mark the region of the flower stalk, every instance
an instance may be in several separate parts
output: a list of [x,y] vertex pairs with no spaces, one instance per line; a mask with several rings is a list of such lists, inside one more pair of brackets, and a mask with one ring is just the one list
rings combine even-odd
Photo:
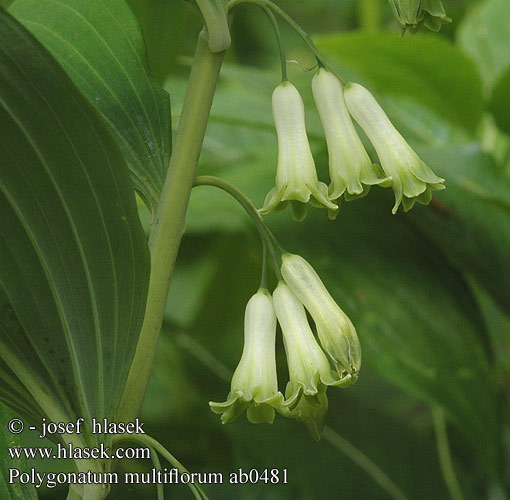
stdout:
[[219,188],[229,194],[243,207],[254,223],[264,244],[264,248],[269,251],[272,261],[274,270],[278,278],[281,279],[279,260],[278,255],[283,252],[278,242],[273,234],[264,222],[262,217],[252,201],[240,190],[228,182],[220,178],[213,176],[208,176],[204,175],[196,178],[194,182],[194,186],[211,186]]

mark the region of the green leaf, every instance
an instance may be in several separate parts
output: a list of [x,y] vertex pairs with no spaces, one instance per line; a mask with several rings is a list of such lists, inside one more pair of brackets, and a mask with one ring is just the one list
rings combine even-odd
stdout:
[[[37,424],[36,418],[44,416],[53,421],[71,421],[77,418],[114,418],[136,345],[144,311],[149,271],[149,253],[138,215],[128,169],[120,149],[104,121],[45,48],[20,24],[4,11],[0,11],[0,209],[3,218],[0,227],[0,372],[4,383],[0,388],[0,398],[14,407]],[[101,436],[86,434],[72,437],[96,442]]]
[[442,249],[452,265],[460,272],[470,275],[486,288],[503,310],[510,310],[510,207],[510,180],[503,170],[497,167],[489,156],[483,153],[476,144],[458,144],[432,150],[423,150],[423,157],[436,173],[446,179],[446,188],[433,202],[431,209],[412,211],[409,216],[436,246]]
[[154,0],[126,0],[138,20],[143,32],[146,45],[149,64],[157,81],[161,84],[165,81],[178,54],[179,45],[183,42],[184,35],[189,32],[189,25],[190,21],[185,11],[186,3],[182,1]]
[[466,16],[458,30],[458,44],[475,61],[478,66],[485,85],[490,88],[506,66],[510,65],[510,53],[508,49],[510,42],[510,32],[508,20],[508,0],[486,0],[477,3]]
[[16,0],[8,10],[46,46],[90,102],[97,107],[112,129],[128,162],[135,187],[146,202],[155,211],[167,169],[170,151],[170,116],[168,94],[157,86],[150,75],[143,38],[135,18],[124,0]]
[[500,77],[496,82],[493,88],[489,103],[489,108],[495,119],[496,123],[500,129],[509,134],[510,134],[510,66]]
[[469,131],[474,132],[481,117],[483,105],[480,79],[475,66],[461,51],[443,38],[433,35],[418,35],[401,38],[391,34],[376,34],[355,32],[317,38],[317,44],[319,49],[342,77],[359,81],[374,92],[407,97],[434,111],[440,117]]
[[0,404],[0,429],[3,429],[0,433],[0,497],[3,500],[37,500],[37,494],[34,485],[28,484],[22,484],[16,480],[13,484],[9,484],[9,470],[14,468],[22,473],[28,470],[27,462],[25,458],[18,459],[14,460],[9,457],[8,450],[9,447],[19,447],[23,446],[23,442],[21,434],[10,434],[5,431],[10,420],[19,416],[7,409],[3,404]]

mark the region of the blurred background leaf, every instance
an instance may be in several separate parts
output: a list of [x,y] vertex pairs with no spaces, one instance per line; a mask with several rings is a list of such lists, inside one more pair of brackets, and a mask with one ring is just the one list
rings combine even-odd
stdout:
[[192,50],[194,41],[193,37],[184,36],[190,33],[190,24],[198,29],[199,23],[198,16],[193,15],[191,4],[183,0],[127,0],[128,5],[136,16],[144,37],[149,65],[156,80],[160,84],[164,83],[172,68],[176,63],[177,56],[185,48],[180,45],[182,39],[187,39],[186,49]]
[[510,67],[508,67],[497,80],[492,90],[489,104],[490,110],[494,117],[497,125],[500,129],[510,135]]
[[481,81],[474,64],[465,57],[461,51],[443,38],[433,34],[408,36],[399,39],[392,34],[382,33],[372,34],[357,32],[321,37],[316,41],[319,49],[342,77],[355,81],[359,79],[374,92],[397,95],[409,98],[435,112],[442,118],[472,132],[476,129],[482,113],[482,102]]
[[464,50],[477,64],[480,69],[480,73],[487,88],[490,88],[501,73],[510,63],[510,53],[508,49],[510,41],[510,35],[507,0],[484,0],[474,4],[467,14],[457,32],[457,41]]

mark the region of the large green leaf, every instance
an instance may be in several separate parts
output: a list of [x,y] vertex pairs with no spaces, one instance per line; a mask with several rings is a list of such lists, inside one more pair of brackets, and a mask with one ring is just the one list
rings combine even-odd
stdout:
[[18,480],[9,485],[9,469],[16,469],[21,473],[26,472],[28,468],[26,458],[12,459],[8,453],[8,448],[13,447],[19,447],[23,446],[23,442],[21,434],[14,434],[6,433],[5,430],[10,420],[19,417],[2,404],[0,404],[0,429],[3,429],[0,433],[0,497],[3,500],[37,500],[37,496],[35,486],[31,484],[21,484]]
[[510,64],[510,53],[508,49],[510,42],[510,33],[508,15],[508,0],[484,0],[476,3],[464,19],[458,30],[457,40],[459,44],[472,58],[477,64],[485,84],[490,88],[503,69]]
[[170,120],[169,101],[167,93],[157,86],[150,75],[142,36],[136,20],[124,0],[16,0],[8,10],[46,46],[93,105],[98,108],[113,130],[126,157],[132,174],[135,187],[154,211],[157,203],[168,165],[170,148]]
[[136,344],[145,306],[149,269],[149,256],[146,241],[138,217],[128,169],[120,149],[103,120],[45,48],[21,25],[4,11],[0,11],[0,209],[3,218],[0,227],[0,371],[2,378],[0,397],[29,418],[46,416],[55,421],[70,421],[79,417],[114,418]]
[[318,38],[317,43],[320,50],[344,78],[358,79],[376,93],[404,96],[417,102],[434,111],[444,119],[471,132],[475,131],[482,113],[483,106],[480,79],[475,66],[461,51],[443,38],[436,35],[418,35],[401,38],[390,34],[377,34],[354,32]]

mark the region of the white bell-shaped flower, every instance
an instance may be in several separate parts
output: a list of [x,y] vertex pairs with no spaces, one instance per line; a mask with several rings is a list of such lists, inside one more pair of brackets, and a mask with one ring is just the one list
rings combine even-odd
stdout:
[[322,346],[333,362],[343,385],[349,385],[357,380],[361,364],[361,348],[355,328],[348,317],[335,302],[325,287],[317,273],[307,261],[298,255],[286,253],[282,257],[281,271],[284,279],[288,286],[309,312],[316,325],[318,336]]
[[331,182],[329,189],[329,199],[338,200],[344,193],[347,200],[363,196],[367,194],[371,185],[379,184],[389,181],[381,175],[382,173],[379,165],[372,163],[358,135],[344,101],[342,82],[328,70],[321,68],[314,77],[312,83],[313,94],[325,132],[329,156],[329,170]]
[[275,356],[276,318],[271,296],[267,290],[259,289],[257,293],[250,299],[247,305],[245,315],[245,333],[243,353],[231,381],[231,389],[226,401],[221,403],[213,402],[209,403],[213,412],[222,414],[221,419],[224,424],[235,419],[246,409],[248,420],[253,423],[259,423],[263,422],[272,423],[275,415],[275,409],[283,403],[283,396],[278,390]]
[[275,186],[267,195],[264,204],[260,212],[264,214],[285,206],[288,201],[292,203],[295,220],[302,220],[306,214],[305,204],[309,202],[317,206],[324,206],[329,210],[332,217],[338,210],[337,205],[329,200],[327,186],[318,180],[315,164],[309,144],[305,126],[305,117],[303,101],[297,89],[290,82],[284,81],[273,91],[272,102],[273,113],[278,139],[278,159]]
[[391,178],[391,185],[395,194],[395,204],[391,212],[395,213],[402,202],[405,211],[411,210],[416,201],[423,204],[428,204],[432,196],[431,191],[444,189],[444,179],[437,176],[431,170],[418,156],[392,124],[383,110],[369,91],[357,83],[347,83],[344,88],[344,97],[348,110],[366,134],[376,150],[382,167],[386,175]]
[[292,401],[297,398],[301,390],[305,395],[312,396],[318,393],[318,388],[320,383],[327,385],[335,385],[338,380],[331,368],[328,359],[317,342],[308,322],[303,304],[298,299],[284,281],[280,281],[273,294],[275,311],[282,330],[287,359],[290,380],[286,389],[286,399]]
[[326,385],[340,385],[340,381],[332,369],[326,356],[317,342],[310,328],[303,305],[293,293],[284,281],[280,281],[273,294],[273,298],[276,314],[282,330],[289,373],[289,380],[285,393],[286,401],[279,410],[284,416],[298,419],[308,430],[317,441],[320,437],[324,418],[328,408],[328,403],[326,392]]

